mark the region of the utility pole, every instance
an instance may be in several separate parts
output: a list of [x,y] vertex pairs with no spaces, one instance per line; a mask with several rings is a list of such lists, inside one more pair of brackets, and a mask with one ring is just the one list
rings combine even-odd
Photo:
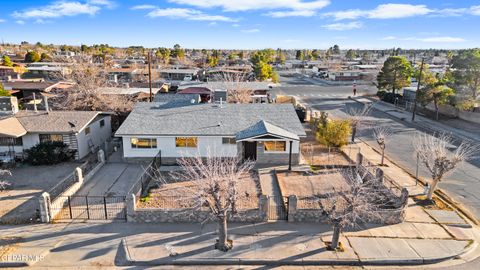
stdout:
[[413,106],[412,118],[412,122],[416,121],[415,120],[416,111],[417,107],[417,99],[420,88],[422,76],[424,65],[425,58],[423,56],[422,59],[419,76],[418,79],[417,90],[415,94],[414,107]]
[[149,101],[151,102],[153,101],[152,88],[152,84],[151,67],[151,52],[149,49],[148,56],[148,69],[149,85]]

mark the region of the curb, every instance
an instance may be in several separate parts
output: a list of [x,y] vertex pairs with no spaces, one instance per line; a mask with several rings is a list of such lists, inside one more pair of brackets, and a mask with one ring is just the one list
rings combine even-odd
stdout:
[[126,260],[124,266],[156,266],[177,265],[181,266],[214,265],[218,266],[223,265],[254,265],[277,266],[414,266],[435,264],[461,257],[465,254],[471,253],[473,249],[472,245],[468,249],[463,251],[462,253],[439,258],[398,259],[367,259],[345,260],[299,260],[295,261],[283,260],[272,260],[240,259],[220,259],[216,258],[206,259],[184,260],[167,259],[163,260],[142,261],[132,260],[133,259]]

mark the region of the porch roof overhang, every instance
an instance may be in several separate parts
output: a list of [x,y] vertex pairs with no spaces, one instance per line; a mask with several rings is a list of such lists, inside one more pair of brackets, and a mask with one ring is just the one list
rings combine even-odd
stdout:
[[10,118],[1,119],[0,122],[0,136],[8,137],[17,138],[24,136],[27,132],[25,129],[18,120],[14,117],[8,117]]
[[241,131],[236,134],[236,141],[241,141],[253,139],[260,139],[266,136],[282,139],[300,141],[298,135],[279,127],[269,123],[263,120],[262,120],[246,129]]

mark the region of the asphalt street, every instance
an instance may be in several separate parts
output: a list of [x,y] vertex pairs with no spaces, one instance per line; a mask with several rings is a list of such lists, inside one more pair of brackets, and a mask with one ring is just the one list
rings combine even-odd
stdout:
[[[347,107],[352,106],[363,106],[347,97],[352,95],[352,87],[345,86],[341,87],[316,85],[312,85],[312,81],[301,77],[291,78],[281,77],[282,86],[276,89],[277,94],[281,94],[296,95],[305,103],[317,110],[325,111],[335,117],[347,117]],[[376,148],[376,143],[373,137],[371,126],[385,125],[391,128],[393,134],[387,142],[386,155],[413,174],[415,174],[417,165],[417,161],[412,143],[417,132],[427,132],[427,130],[420,129],[409,124],[377,110],[372,110],[368,119],[368,125],[359,131],[358,137]],[[444,179],[439,186],[450,196],[464,205],[480,219],[480,158],[466,163]],[[358,95],[369,94],[373,94],[377,91],[374,86],[357,86]],[[419,170],[419,176],[427,179],[431,179],[429,175],[420,163]]]

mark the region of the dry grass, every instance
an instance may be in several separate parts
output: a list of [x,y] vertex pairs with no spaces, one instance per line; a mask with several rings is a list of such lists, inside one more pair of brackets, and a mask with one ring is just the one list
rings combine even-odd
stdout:
[[[170,182],[167,176],[167,183],[163,183],[158,187],[151,188],[148,196],[143,198],[138,202],[137,207],[142,208],[178,209],[191,208],[193,204],[193,201],[191,191],[195,184],[193,181],[174,182]],[[237,207],[239,209],[253,209],[258,208],[259,200],[258,198],[261,193],[258,176],[251,172],[249,175],[245,174],[239,181],[238,192],[240,198]]]
[[276,103],[288,103],[295,104],[295,101],[293,97],[291,96],[278,95],[276,98]]
[[438,198],[434,196],[432,200],[427,200],[426,196],[424,195],[418,195],[413,197],[413,199],[416,203],[417,205],[421,206],[426,209],[431,210],[446,210],[453,211],[453,209],[448,205]]

